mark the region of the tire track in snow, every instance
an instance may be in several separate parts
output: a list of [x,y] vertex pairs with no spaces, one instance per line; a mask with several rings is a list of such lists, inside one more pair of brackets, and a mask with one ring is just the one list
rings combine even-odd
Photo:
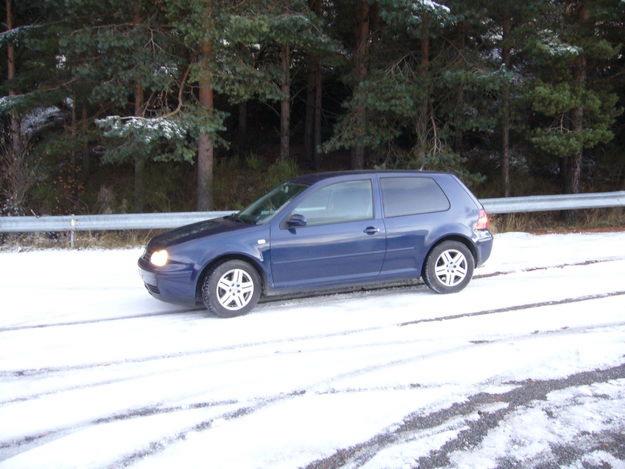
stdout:
[[136,408],[114,413],[104,417],[100,417],[86,421],[77,425],[71,425],[63,427],[59,427],[46,431],[4,441],[0,441],[0,450],[13,449],[27,445],[38,444],[42,444],[84,428],[136,418],[172,413],[182,411],[207,408],[226,405],[236,404],[239,401],[233,400],[223,400],[221,401],[197,402],[185,405],[171,406],[164,407],[160,404]]
[[[361,343],[331,347],[301,348],[297,350],[273,351],[258,355],[246,356],[236,359],[221,361],[214,364],[235,363],[261,359],[279,355],[310,353],[321,352],[354,350],[360,348],[403,346],[423,342],[423,338],[413,339],[397,340],[369,343]],[[0,402],[0,406],[37,399],[42,397],[69,392],[89,389],[94,387],[110,385],[158,375],[161,376],[170,372],[176,372],[180,369],[176,367],[169,370],[156,370],[152,372],[115,379],[105,380],[59,388],[26,395],[19,396],[9,399]],[[536,331],[524,336],[517,336],[513,338],[521,339],[537,335],[553,334],[576,333],[611,327],[625,326],[625,322],[614,322],[588,326],[583,326],[571,328],[567,326],[557,330],[541,331]],[[466,343],[473,345],[491,344],[506,341],[507,337],[495,340],[470,340]],[[462,347],[442,350],[438,350],[432,355],[451,353],[471,347],[464,344]],[[421,387],[416,382],[409,387]],[[423,358],[428,358],[430,355],[418,355]]]
[[[198,311],[204,314],[208,314],[202,306],[196,306],[191,308],[174,311],[168,311],[103,318],[28,325],[12,326],[0,328],[0,333],[34,329],[42,329],[46,328],[93,324],[145,318],[150,317],[168,316]],[[312,299],[322,297],[341,295],[347,295],[362,292],[405,290],[424,284],[421,282],[417,283],[413,280],[409,283],[374,285],[368,285],[360,287],[335,290],[325,290],[318,293],[307,293],[263,298],[260,304],[270,304],[301,299]],[[488,278],[505,275],[581,266],[625,260],[625,257],[613,257],[609,258],[594,259],[577,262],[545,266],[532,267],[508,271],[499,271],[475,275],[474,279]]]
[[570,267],[583,266],[609,262],[621,261],[625,260],[625,257],[608,257],[610,258],[592,259],[570,263],[565,263],[554,265],[530,267],[524,268],[514,271],[497,271],[489,273],[477,275],[475,278],[488,278],[503,275],[518,273],[541,271],[552,269],[560,269]]
[[[252,414],[270,405],[281,403],[306,394],[321,395],[388,390],[386,391],[425,388],[432,388],[441,386],[425,386],[415,383],[386,387],[358,388],[315,390],[318,386],[348,377],[357,376],[377,371],[391,366],[395,366],[419,360],[425,360],[449,353],[458,353],[470,348],[479,347],[486,347],[495,343],[532,339],[540,335],[571,334],[597,329],[603,329],[617,326],[625,326],[624,322],[599,325],[585,326],[577,328],[566,328],[503,338],[478,344],[469,341],[469,345],[455,347],[430,354],[423,354],[339,374],[302,388],[268,397],[259,398],[255,404],[242,407],[218,416],[203,420],[172,435],[151,442],[140,449],[114,462],[112,467],[126,466],[146,457],[154,455],[164,450],[169,446],[185,439],[190,434],[209,430],[217,420],[229,421]],[[140,407],[139,409],[128,411],[119,417],[115,414],[111,417],[105,417],[94,420],[79,427],[73,426],[38,435],[27,436],[16,442],[17,446],[27,444],[31,444],[44,437],[61,437],[80,428],[95,424],[108,423],[114,420],[147,416]],[[156,413],[174,412],[187,409],[191,406],[206,406],[200,403],[187,406],[156,409]],[[222,405],[231,403],[227,401],[217,401]]]
[[112,322],[133,319],[164,316],[172,316],[182,313],[186,313],[198,310],[200,308],[198,307],[173,311],[165,311],[161,312],[147,313],[105,318],[78,320],[80,321],[71,321],[30,325],[13,326],[0,328],[0,333],[9,332],[57,327],[94,324],[106,322]]
[[[302,388],[268,397],[259,398],[255,404],[238,408],[233,411],[202,421],[171,436],[150,442],[147,446],[128,455],[113,464],[115,466],[125,466],[145,457],[155,454],[165,449],[170,445],[185,439],[188,434],[210,429],[216,420],[231,420],[251,414],[272,404],[282,402],[306,394],[322,395],[387,390],[387,391],[437,387],[441,386],[424,386],[418,383],[414,383],[385,387],[376,387],[315,390],[318,386],[345,378],[363,375],[383,369],[419,360],[425,360],[442,355],[461,352],[474,347],[485,347],[495,343],[533,339],[540,335],[572,334],[617,326],[625,326],[625,322],[585,326],[574,328],[567,327],[559,329],[506,337],[495,340],[479,342],[470,341],[465,345],[454,347],[428,354],[422,354],[338,374]],[[238,403],[234,400],[221,400],[223,401],[198,402],[180,406],[171,406],[163,407],[162,404],[131,409],[87,421],[78,425],[70,425],[1,442],[0,449],[12,449],[18,453],[62,437],[87,427],[118,421],[195,409]],[[521,383],[503,383],[517,385]]]
[[[323,469],[339,467],[346,465],[361,466],[369,461],[382,450],[407,441],[424,431],[433,429],[446,423],[455,418],[466,418],[465,424],[468,428],[459,432],[455,437],[449,440],[439,448],[430,452],[428,456],[422,457],[415,461],[415,466],[422,468],[440,467],[450,465],[449,455],[456,450],[465,450],[477,447],[487,435],[488,431],[496,427],[508,414],[537,400],[545,400],[550,392],[580,386],[601,383],[625,377],[625,363],[609,368],[576,373],[563,378],[543,380],[526,380],[513,389],[503,393],[480,393],[470,396],[463,403],[454,403],[450,407],[423,415],[422,411],[417,411],[406,416],[401,423],[392,430],[382,432],[363,442],[336,451],[328,457],[316,460],[307,465],[307,469]],[[486,413],[479,413],[479,406],[496,403],[504,403],[509,404],[504,408]],[[477,412],[480,418],[474,420],[467,418],[472,414]]]
[[527,309],[589,301],[593,300],[625,295],[625,290],[616,291],[548,301],[511,306],[474,312],[427,318],[387,325],[374,326],[356,329],[284,339],[275,339],[239,344],[234,344],[206,349],[172,353],[161,355],[156,355],[104,362],[34,369],[10,370],[0,370],[0,378],[18,378],[26,376],[35,376],[56,373],[114,366],[162,360],[175,359],[184,357],[270,345],[275,345],[350,335],[398,327],[402,327],[430,322],[440,322],[478,316],[493,315]]
[[[215,419],[209,419],[163,439],[154,440],[142,449],[116,461],[111,466],[116,467],[126,467],[146,457],[153,456],[163,451],[173,444],[185,440],[190,433],[198,433],[210,429]],[[322,384],[346,377],[347,373],[333,377],[286,394],[279,395],[260,401],[258,404],[240,409],[224,416],[224,420],[230,420],[249,415],[268,406],[311,393],[316,394],[335,394],[343,391],[337,390],[320,391],[315,392],[314,388]],[[394,366],[403,362],[427,359],[429,355],[421,355],[407,360],[398,360],[389,362],[385,365],[364,368],[360,370],[356,370],[351,373],[360,374],[366,373],[390,366]],[[473,347],[487,346],[493,343],[537,337],[535,333],[506,338],[484,344],[473,344]],[[453,353],[469,347],[455,347],[442,353]],[[547,331],[551,333],[572,333],[574,329],[566,329],[557,331]],[[622,371],[625,377],[625,364],[607,370],[617,369]],[[593,326],[578,329],[585,329],[610,327],[611,325]],[[339,467],[332,465],[327,465],[322,463],[317,468]],[[515,390],[502,394],[502,396],[508,395]],[[594,372],[583,372],[578,375],[581,375]],[[413,388],[418,388],[418,385],[409,385]],[[461,406],[465,404],[454,404],[452,408],[457,405]],[[544,380],[548,382],[559,380]],[[540,381],[530,381],[535,384]],[[346,392],[355,392],[350,389]],[[441,355],[435,353],[431,356]],[[624,326],[625,323],[618,323]]]
[[542,331],[536,331],[529,333],[504,337],[494,340],[474,342],[470,341],[466,344],[426,354],[419,354],[400,358],[390,361],[360,368],[338,374],[331,378],[326,379],[316,385],[322,385],[326,383],[364,375],[396,366],[405,365],[416,361],[425,360],[451,354],[453,354],[478,347],[487,347],[493,344],[531,340],[547,335],[562,335],[577,334],[600,329],[605,329],[625,326],[625,322],[617,322],[598,325],[587,326],[583,326],[572,328],[568,327],[554,330]]
[[573,298],[567,298],[559,300],[552,300],[521,305],[517,305],[469,313],[463,313],[435,318],[427,318],[396,324],[401,327],[430,322],[438,322],[464,318],[496,314],[521,310],[566,304],[625,295],[625,290],[622,291],[608,292],[609,293],[585,295]]
[[284,394],[280,394],[263,400],[254,405],[243,407],[217,417],[204,420],[173,435],[158,440],[154,440],[146,446],[132,453],[126,455],[109,465],[109,467],[126,467],[144,458],[161,452],[171,445],[186,439],[190,433],[201,432],[210,429],[216,421],[227,421],[239,418],[248,415],[279,401],[282,401],[296,397],[305,393],[305,391],[297,390]]
[[[301,299],[314,299],[318,297],[331,297],[361,293],[365,295],[370,292],[378,292],[383,294],[386,291],[408,290],[412,291],[416,287],[426,287],[421,279],[404,282],[392,282],[379,285],[373,284],[369,284],[351,289],[324,290],[316,294],[305,293],[292,295],[288,296],[270,297],[264,300],[262,304],[268,304],[284,302]],[[515,270],[499,271],[474,275],[472,279],[478,279],[487,278],[531,272],[544,271],[554,269],[561,269],[569,267],[577,267],[610,262],[625,261],[625,257],[608,257],[610,258],[593,259],[570,263],[565,263],[552,265],[523,268]],[[285,306],[289,307],[293,305],[287,303]],[[341,297],[336,300],[342,300]]]

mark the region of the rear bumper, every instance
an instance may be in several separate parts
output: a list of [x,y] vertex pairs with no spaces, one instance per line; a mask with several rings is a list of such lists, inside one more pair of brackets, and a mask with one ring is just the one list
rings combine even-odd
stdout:
[[195,282],[192,281],[192,269],[182,264],[166,266],[162,268],[157,268],[151,265],[147,260],[142,257],[138,261],[139,273],[144,284],[149,293],[154,297],[164,302],[186,305],[196,305],[196,299]]
[[489,231],[485,231],[479,235],[475,241],[476,252],[477,254],[476,263],[476,267],[482,265],[487,261],[491,254],[493,246],[493,236]]

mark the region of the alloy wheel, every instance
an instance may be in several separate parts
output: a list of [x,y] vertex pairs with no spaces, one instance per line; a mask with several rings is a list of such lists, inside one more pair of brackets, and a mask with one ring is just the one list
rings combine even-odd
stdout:
[[466,258],[463,253],[455,249],[449,249],[442,252],[437,259],[434,270],[436,276],[441,283],[449,287],[453,287],[461,283],[466,277],[468,268]]
[[250,301],[254,292],[254,283],[251,277],[245,270],[239,269],[232,269],[223,274],[217,283],[216,292],[217,298],[221,306],[229,310],[234,311],[244,308]]

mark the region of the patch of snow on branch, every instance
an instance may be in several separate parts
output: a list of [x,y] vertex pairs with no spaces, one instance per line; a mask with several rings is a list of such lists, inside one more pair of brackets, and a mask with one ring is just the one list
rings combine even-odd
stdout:
[[61,70],[65,69],[66,64],[67,60],[66,56],[62,54],[59,54],[55,56],[56,62],[56,69]]
[[183,126],[169,119],[160,117],[155,118],[129,117],[122,117],[114,115],[95,121],[98,126],[105,129],[108,136],[113,136],[124,137],[131,133],[140,134],[143,139],[147,144],[159,138],[164,138],[169,140],[177,138],[184,138],[186,132]]
[[30,136],[38,132],[47,126],[52,124],[56,121],[63,119],[62,111],[57,106],[50,106],[48,107],[38,107],[27,113],[23,118],[21,122],[21,133],[26,136]]
[[581,48],[564,42],[551,31],[547,30],[542,31],[540,46],[542,50],[553,56],[578,55],[581,53]]
[[156,76],[177,76],[179,72],[178,67],[175,65],[162,65],[157,68],[156,67],[155,72],[154,72]]
[[429,8],[433,10],[442,10],[448,13],[450,12],[450,9],[446,6],[438,3],[431,0],[419,0],[418,3],[419,3],[423,6]]
[[29,30],[34,28],[34,25],[24,25],[22,26],[18,26],[6,31],[0,32],[0,44],[11,42],[11,43],[16,44],[19,40],[21,35]]
[[4,96],[0,97],[0,112],[5,112],[9,111],[13,108],[21,103],[23,99],[23,95],[12,95],[14,96],[8,95],[10,96]]

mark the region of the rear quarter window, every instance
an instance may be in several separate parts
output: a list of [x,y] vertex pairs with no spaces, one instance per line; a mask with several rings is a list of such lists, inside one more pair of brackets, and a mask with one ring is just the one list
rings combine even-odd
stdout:
[[430,177],[388,177],[380,179],[384,211],[385,217],[393,217],[435,212],[448,210],[450,207],[449,201],[439,185]]

